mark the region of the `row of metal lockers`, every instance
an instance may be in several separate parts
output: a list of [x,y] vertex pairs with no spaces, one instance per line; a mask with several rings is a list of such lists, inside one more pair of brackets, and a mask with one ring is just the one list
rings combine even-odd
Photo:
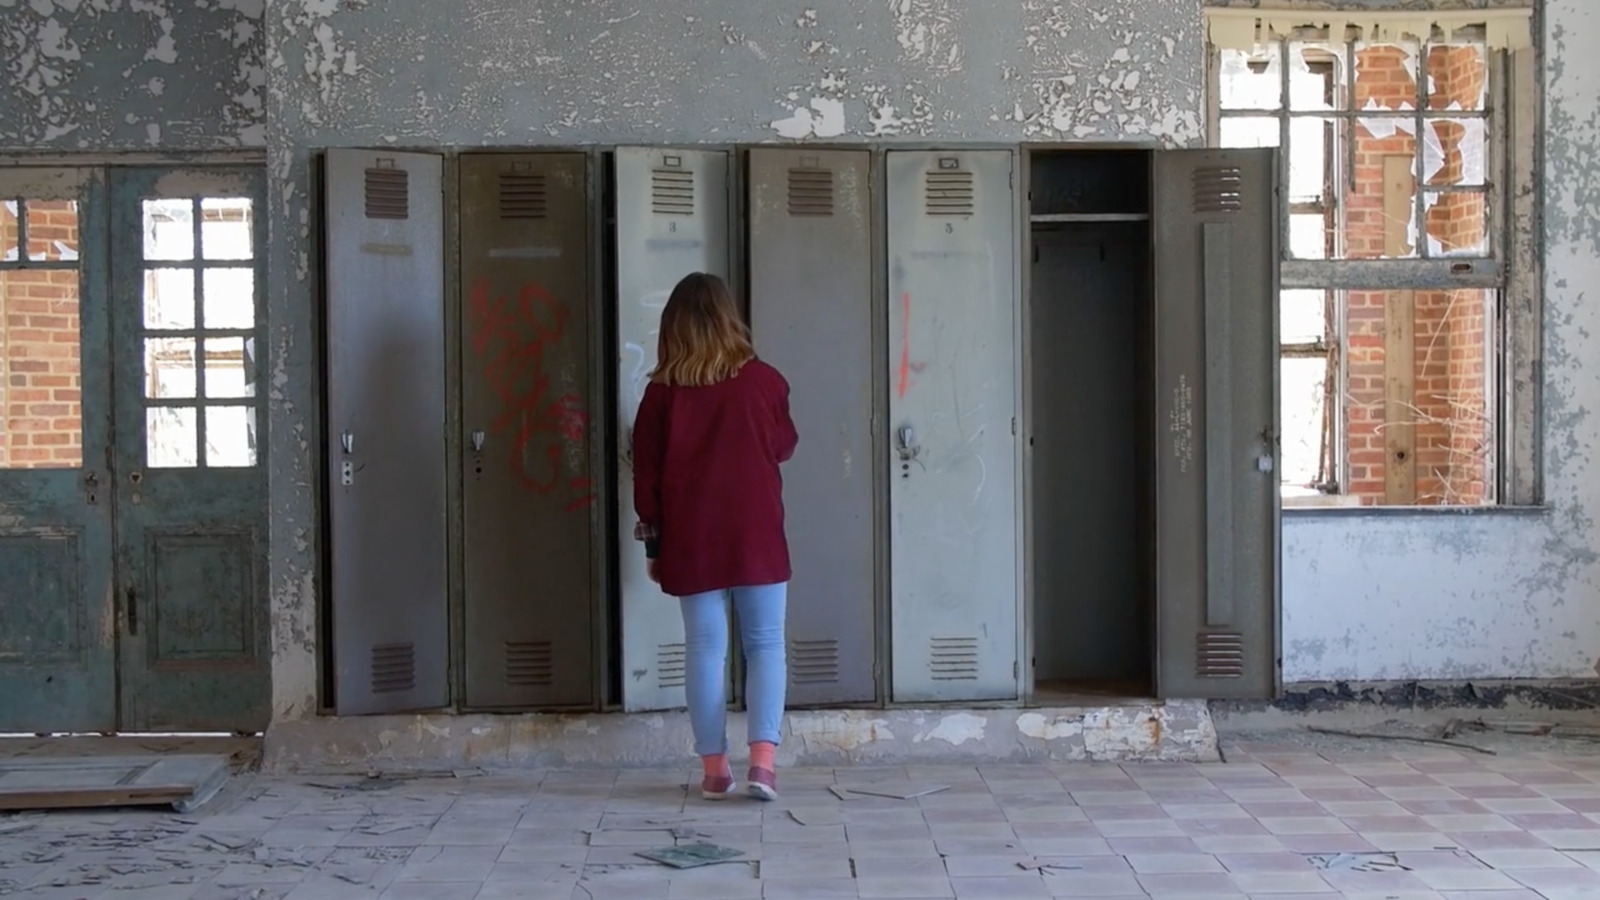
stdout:
[[[627,435],[654,361],[659,316],[674,283],[693,270],[724,274],[744,296],[758,352],[788,377],[801,446],[784,471],[787,526],[795,568],[789,599],[791,705],[1017,700],[1027,677],[1024,545],[1022,294],[1026,210],[1017,188],[1018,155],[1010,150],[891,151],[797,148],[722,150],[619,148],[611,152],[471,153],[459,155],[330,149],[324,161],[328,504],[333,706],[341,715],[434,708],[511,709],[595,708],[615,697],[630,712],[682,706],[685,649],[678,605],[647,578],[634,528]],[[1173,497],[1190,497],[1157,528],[1172,539],[1172,562],[1154,562],[1174,610],[1159,627],[1168,695],[1256,693],[1275,676],[1275,594],[1227,604],[1206,593],[1269,570],[1205,543],[1207,527],[1276,509],[1253,492],[1240,501],[1205,503],[1203,453],[1224,451],[1198,426],[1156,455]],[[1157,359],[1155,418],[1205,415],[1197,396],[1209,365],[1214,378],[1226,322],[1194,314]],[[1183,258],[1228,267],[1226,234],[1203,248],[1197,171],[1229,171],[1270,193],[1272,166],[1184,157],[1166,176],[1184,214]],[[1203,311],[1228,305],[1195,283],[1181,301]],[[1209,430],[1248,438],[1262,423]],[[1271,241],[1269,226],[1230,239]],[[1251,552],[1276,554],[1275,530]],[[451,660],[458,662],[460,694],[452,697]]]

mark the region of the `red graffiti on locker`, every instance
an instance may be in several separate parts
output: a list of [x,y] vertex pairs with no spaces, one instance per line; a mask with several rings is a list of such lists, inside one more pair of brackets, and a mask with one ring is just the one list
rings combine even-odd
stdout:
[[568,499],[563,508],[570,512],[588,507],[595,499],[592,479],[581,475],[565,475],[564,457],[573,459],[575,469],[587,462],[586,440],[590,418],[582,398],[575,390],[557,394],[546,366],[550,349],[562,343],[572,311],[538,284],[525,284],[515,297],[491,296],[488,281],[480,281],[470,290],[468,301],[472,325],[471,341],[474,354],[484,361],[484,375],[500,402],[500,413],[490,425],[494,435],[511,434],[510,462],[522,486],[545,496],[559,491]]

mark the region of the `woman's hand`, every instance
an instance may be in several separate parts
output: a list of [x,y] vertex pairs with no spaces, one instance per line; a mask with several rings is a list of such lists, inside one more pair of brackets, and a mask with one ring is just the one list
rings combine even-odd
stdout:
[[653,559],[647,559],[647,574],[651,581],[659,584],[659,580],[657,572],[657,560]]

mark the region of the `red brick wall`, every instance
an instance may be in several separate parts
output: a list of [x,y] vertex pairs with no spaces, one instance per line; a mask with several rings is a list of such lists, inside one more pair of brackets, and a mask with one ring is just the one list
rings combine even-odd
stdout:
[[[76,468],[82,464],[78,294],[78,272],[70,270],[52,271],[0,271],[0,425],[0,465],[11,468]],[[61,259],[57,242],[78,248],[78,227],[75,205],[69,201],[49,202],[29,201],[29,258]],[[0,247],[15,248],[18,236],[17,220],[6,208],[0,206]]]
[[[1415,502],[1422,504],[1476,504],[1491,499],[1491,435],[1485,387],[1488,316],[1483,291],[1419,291],[1414,293],[1413,410],[1403,419],[1386,423],[1385,305],[1391,295],[1380,291],[1352,291],[1347,294],[1347,391],[1345,399],[1349,477],[1348,491],[1366,504],[1386,503],[1386,429],[1407,428],[1415,431]],[[1404,130],[1382,138],[1357,124],[1354,179],[1347,196],[1346,257],[1380,258],[1394,235],[1385,228],[1384,158],[1415,153],[1416,137]],[[1417,88],[1402,47],[1376,46],[1358,50],[1355,107],[1364,108],[1371,102],[1390,110],[1414,107]],[[1465,109],[1477,108],[1487,70],[1475,48],[1442,46],[1430,49],[1429,64],[1434,79],[1432,104],[1442,108],[1457,98]],[[1483,235],[1485,207],[1481,194],[1446,194],[1426,215],[1426,232],[1448,249],[1477,244]],[[1461,176],[1463,127],[1452,122],[1433,126],[1444,148],[1445,168],[1430,181],[1433,185],[1454,184]]]

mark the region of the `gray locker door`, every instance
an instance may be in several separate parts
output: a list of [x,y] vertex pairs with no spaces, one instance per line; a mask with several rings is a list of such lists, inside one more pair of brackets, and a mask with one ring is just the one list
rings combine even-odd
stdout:
[[442,213],[442,159],[436,155],[359,150],[329,150],[326,161],[328,417],[327,438],[336,708],[343,715],[435,708],[449,703],[445,463],[445,396]]
[[673,709],[684,705],[684,635],[679,605],[647,577],[643,548],[632,536],[636,522],[631,475],[631,433],[636,412],[655,362],[660,315],[673,288],[683,276],[698,270],[728,277],[728,158],[725,152],[650,148],[618,148],[615,158],[618,378],[618,480],[619,578],[623,647],[623,701],[626,711]]
[[582,153],[518,154],[464,154],[460,160],[462,328],[465,704],[477,708],[580,706],[595,702],[593,534],[597,511],[591,466],[589,334],[591,309],[587,159]]
[[1279,684],[1279,493],[1275,462],[1278,456],[1277,197],[1275,150],[1187,150],[1157,153],[1155,166],[1157,465],[1157,693],[1168,698],[1269,699]]
[[1008,151],[908,152],[887,153],[890,378],[889,431],[892,602],[893,698],[898,702],[1014,699],[1018,696],[1019,540],[1015,422],[1018,408],[1017,215],[1012,188],[1013,157]]
[[869,152],[786,149],[751,149],[749,157],[749,229],[751,325],[759,354],[785,374],[791,385],[791,413],[802,438],[794,458],[784,467],[786,527],[795,572],[788,592],[789,700],[792,706],[875,700],[874,468],[864,463],[872,458],[873,371],[872,260]]

